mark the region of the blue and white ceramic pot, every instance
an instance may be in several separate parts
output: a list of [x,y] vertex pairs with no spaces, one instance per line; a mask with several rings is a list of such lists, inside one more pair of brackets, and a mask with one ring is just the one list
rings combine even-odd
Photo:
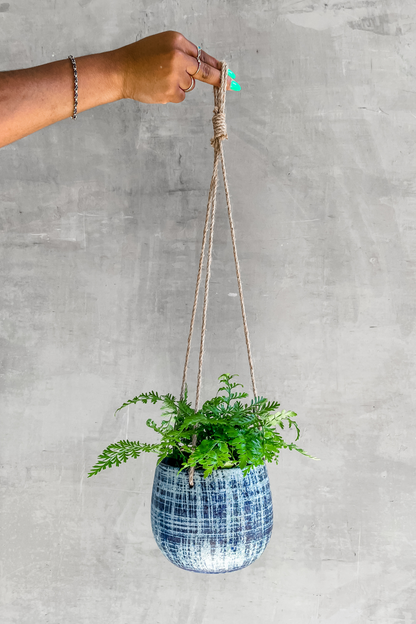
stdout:
[[190,489],[187,469],[179,473],[179,469],[165,460],[156,467],[152,494],[151,519],[153,534],[160,549],[171,562],[181,568],[195,572],[212,574],[236,571],[249,565],[262,554],[271,536],[273,521],[272,500],[267,470],[264,465],[253,468],[245,478],[240,468],[218,469],[205,479],[202,470],[194,470],[194,487]]

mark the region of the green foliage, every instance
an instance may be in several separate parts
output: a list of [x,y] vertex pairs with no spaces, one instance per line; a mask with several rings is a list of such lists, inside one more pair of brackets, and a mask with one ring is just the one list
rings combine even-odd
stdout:
[[[149,418],[145,424],[161,436],[160,442],[153,444],[145,444],[123,440],[110,445],[100,454],[97,462],[91,470],[88,477],[114,465],[118,466],[130,457],[137,458],[142,452],[155,452],[158,456],[158,464],[167,457],[183,470],[192,466],[203,469],[205,478],[218,468],[240,467],[245,475],[255,466],[268,462],[278,462],[280,450],[284,448],[297,451],[305,456],[316,459],[297,446],[296,442],[301,434],[295,419],[296,415],[293,411],[278,411],[280,404],[275,401],[269,401],[263,397],[257,397],[248,404],[240,401],[248,397],[247,392],[235,391],[241,385],[231,381],[236,375],[223,374],[219,378],[221,385],[215,397],[205,402],[200,410],[196,412],[187,401],[188,397],[186,388],[183,400],[177,400],[171,394],[161,395],[154,392],[144,393],[128,401],[116,410],[115,414],[123,408],[131,404],[160,402],[163,419],[159,425]],[[286,443],[277,429],[284,430],[286,424],[297,431],[295,442]],[[197,437],[196,447],[192,447],[192,437],[195,433]]]

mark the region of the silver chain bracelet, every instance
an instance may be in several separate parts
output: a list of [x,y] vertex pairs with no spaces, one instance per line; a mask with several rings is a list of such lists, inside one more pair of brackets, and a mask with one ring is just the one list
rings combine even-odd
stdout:
[[71,61],[73,69],[74,75],[74,109],[72,118],[75,119],[77,118],[78,92],[78,87],[77,68],[75,58],[71,55],[67,56]]

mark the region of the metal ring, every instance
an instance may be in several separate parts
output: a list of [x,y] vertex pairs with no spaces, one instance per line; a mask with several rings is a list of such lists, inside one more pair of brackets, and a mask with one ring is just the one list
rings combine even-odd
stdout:
[[197,71],[192,75],[195,76],[199,72],[201,64],[201,61],[197,59],[198,65]]
[[199,72],[201,64],[201,59],[202,47],[200,46],[198,46],[198,53],[196,59],[198,63],[198,67],[196,72],[192,75],[194,76]]
[[192,90],[193,90],[193,89],[195,85],[195,80],[192,75],[191,78],[191,82],[192,80],[190,87],[188,89],[184,89],[184,92],[188,92]]

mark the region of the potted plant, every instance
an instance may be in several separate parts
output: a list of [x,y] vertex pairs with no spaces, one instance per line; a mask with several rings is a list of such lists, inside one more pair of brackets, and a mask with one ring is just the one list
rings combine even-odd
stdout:
[[[171,394],[161,395],[155,392],[144,393],[124,403],[115,413],[126,406],[138,403],[161,403],[163,419],[160,425],[149,418],[145,424],[162,436],[160,441],[152,444],[123,440],[108,446],[99,456],[88,477],[114,465],[118,466],[131,457],[136,458],[143,452],[155,452],[158,456],[152,494],[151,517],[153,534],[159,547],[170,561],[183,569],[205,573],[229,572],[246,567],[261,555],[270,539],[273,522],[272,500],[265,462],[277,462],[281,449],[295,450],[308,457],[314,458],[296,445],[300,432],[292,411],[278,411],[280,403],[258,396],[247,405],[240,402],[249,394],[234,389],[242,385],[232,381],[235,375],[224,374],[219,377],[221,385],[215,397],[205,402],[199,411],[195,411],[189,402],[186,387],[183,399],[176,400]],[[298,433],[294,442],[286,443],[279,430],[283,430],[285,422]],[[194,468],[194,487],[189,486],[186,468]],[[192,438],[195,433],[197,441],[193,447]]]

